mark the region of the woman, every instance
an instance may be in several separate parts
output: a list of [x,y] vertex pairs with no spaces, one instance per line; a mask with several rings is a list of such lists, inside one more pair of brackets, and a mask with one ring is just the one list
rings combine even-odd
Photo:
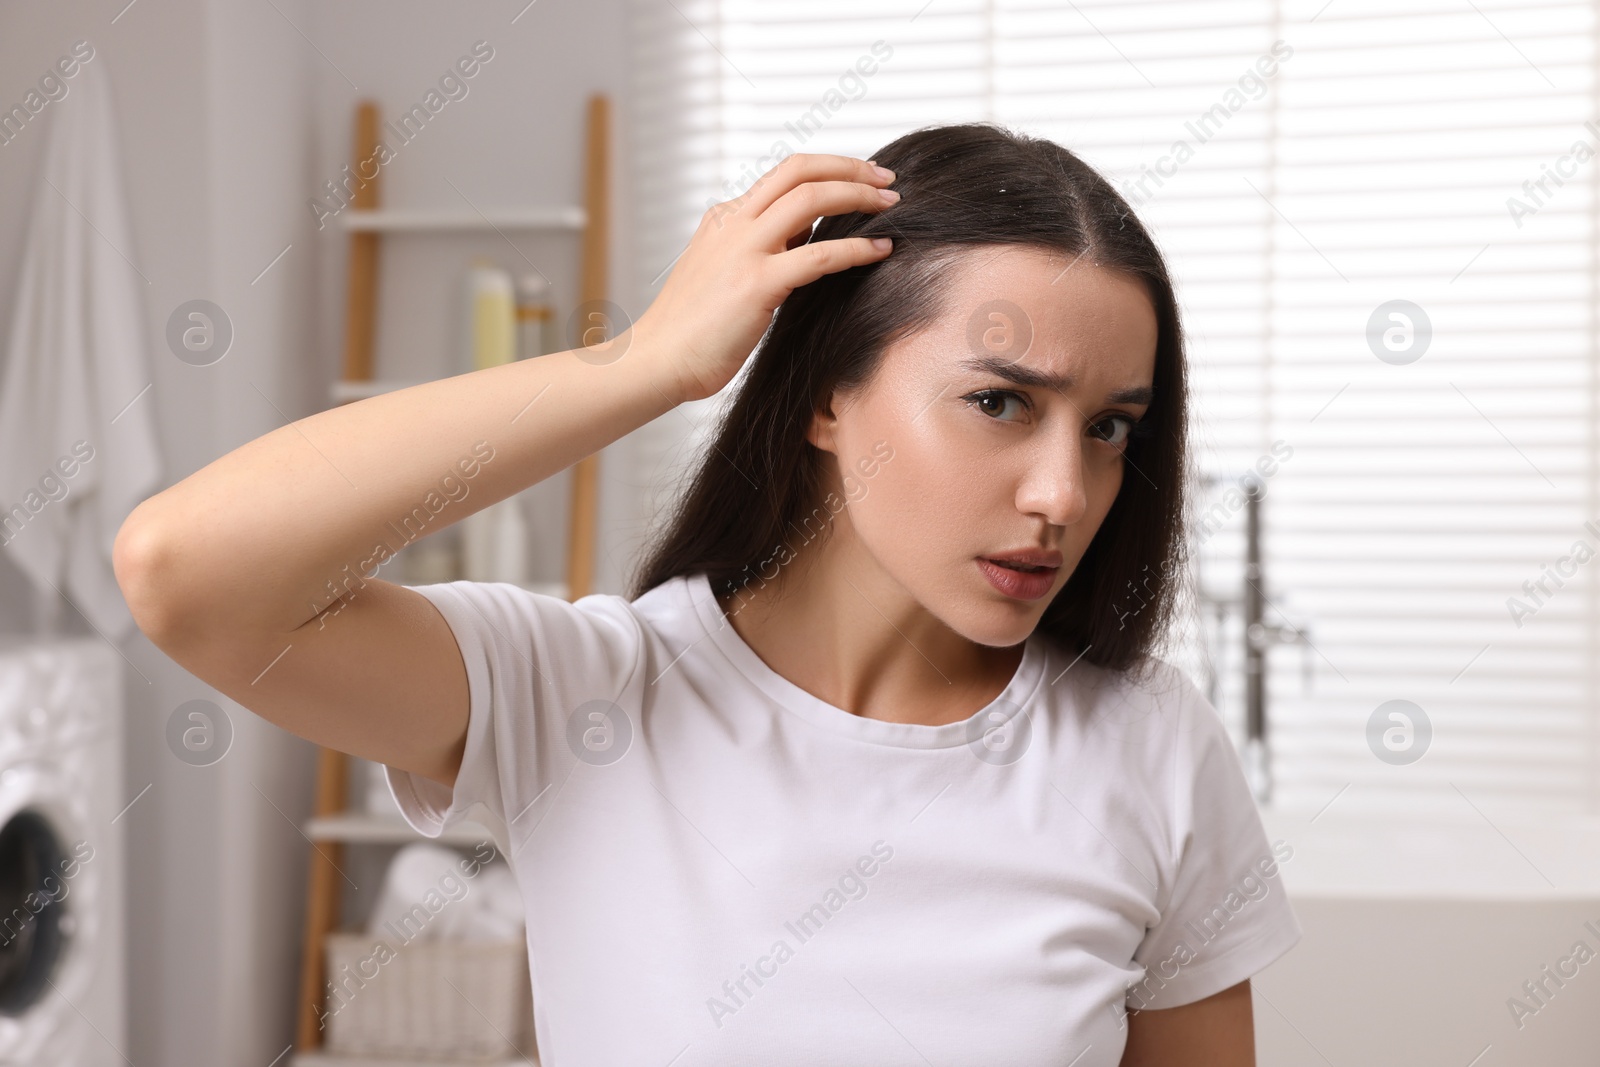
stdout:
[[[504,824],[526,908],[539,1052],[545,1064],[1253,1064],[1250,978],[1300,938],[1265,835],[1222,722],[1189,682],[1150,652],[1170,617],[1182,547],[1185,375],[1179,316],[1161,256],[1127,205],[1098,174],[1060,146],[979,123],[913,131],[867,161],[823,154],[788,157],[739,198],[709,210],[658,297],[636,323],[607,344],[466,374],[319,413],[250,442],[139,506],[116,541],[116,571],[141,629],[181,665],[258,714],[312,741],[383,763],[406,820],[431,837],[479,803]],[[372,577],[410,516],[437,529],[542,480],[683,402],[727,387],[762,342],[670,526],[646,559],[632,598],[595,594],[572,604],[500,583],[398,586]]]

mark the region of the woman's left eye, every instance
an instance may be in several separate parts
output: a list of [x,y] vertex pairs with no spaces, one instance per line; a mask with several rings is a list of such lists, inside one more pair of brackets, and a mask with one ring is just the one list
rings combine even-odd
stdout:
[[991,389],[975,392],[961,398],[969,404],[998,421],[1015,421],[1002,418],[1001,414],[1007,410],[1008,403],[1014,401],[1022,411],[1026,411],[1026,404],[1019,394],[1006,390]]
[[1116,447],[1125,446],[1134,430],[1135,420],[1127,416],[1113,415],[1100,420],[1091,429],[1097,437]]

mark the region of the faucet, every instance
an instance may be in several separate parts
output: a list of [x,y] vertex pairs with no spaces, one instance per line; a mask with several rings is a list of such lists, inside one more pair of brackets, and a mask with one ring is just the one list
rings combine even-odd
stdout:
[[1271,801],[1273,782],[1267,736],[1265,669],[1267,651],[1277,644],[1300,644],[1303,656],[1303,684],[1309,692],[1312,674],[1310,627],[1287,622],[1271,623],[1265,622],[1266,597],[1262,587],[1264,583],[1260,544],[1260,503],[1264,494],[1258,481],[1246,488],[1246,558],[1244,572],[1244,622],[1246,726],[1245,771],[1253,793],[1260,804]]
[[[1310,627],[1285,620],[1267,622],[1268,603],[1261,552],[1261,503],[1264,493],[1258,480],[1244,487],[1244,507],[1246,514],[1246,536],[1243,584],[1239,597],[1222,595],[1200,588],[1199,597],[1211,607],[1219,640],[1231,609],[1238,605],[1242,615],[1244,672],[1245,738],[1242,762],[1253,795],[1260,805],[1272,799],[1273,779],[1268,742],[1266,663],[1268,650],[1280,644],[1300,644],[1303,655],[1303,676],[1305,691],[1310,692],[1312,673]],[[1219,670],[1207,653],[1207,696],[1214,707],[1219,703]],[[1225,481],[1220,475],[1208,475],[1202,480],[1208,487]]]

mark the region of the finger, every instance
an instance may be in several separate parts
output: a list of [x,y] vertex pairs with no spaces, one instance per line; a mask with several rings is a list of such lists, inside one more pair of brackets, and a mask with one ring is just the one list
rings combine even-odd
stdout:
[[799,233],[809,231],[818,217],[853,212],[877,213],[898,200],[898,195],[875,186],[849,181],[819,181],[806,183],[788,192],[753,221],[758,235],[767,243],[777,244]]
[[874,166],[861,159],[842,155],[801,153],[787,157],[762,175],[745,194],[733,202],[738,213],[747,218],[757,217],[786,193],[806,182],[836,180],[861,182],[882,187],[893,179],[880,173]]
[[834,239],[807,244],[792,250],[774,255],[768,261],[768,268],[775,272],[775,278],[790,291],[828,274],[854,266],[869,264],[886,258],[892,251],[892,242],[881,248],[873,241],[889,242],[889,238],[876,238],[855,237]]

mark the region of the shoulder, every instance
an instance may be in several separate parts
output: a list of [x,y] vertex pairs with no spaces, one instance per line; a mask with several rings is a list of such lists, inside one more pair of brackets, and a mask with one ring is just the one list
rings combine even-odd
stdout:
[[1112,770],[1125,785],[1139,784],[1167,796],[1209,748],[1231,744],[1222,718],[1185,670],[1168,660],[1152,656],[1125,670],[1115,670],[1072,659],[1050,644],[1043,676],[1039,682],[1040,708],[1054,726],[1061,749],[1059,757],[1080,770],[1087,763]]
[[1222,724],[1214,709],[1187,672],[1169,660],[1149,655],[1128,669],[1116,670],[1074,659],[1046,641],[1046,661],[1039,687],[1047,705],[1108,728],[1131,728],[1138,726],[1167,733]]
[[466,627],[477,630],[551,628],[555,637],[582,628],[605,627],[636,636],[649,629],[672,629],[693,616],[693,603],[690,597],[690,579],[679,576],[632,600],[616,593],[592,593],[573,601],[511,583],[459,580],[409,587],[431,600],[453,623],[457,617]]
[[512,583],[459,580],[410,587],[433,603],[457,631],[468,630],[491,642],[497,636],[509,638],[536,634],[546,640],[572,637],[585,630],[611,629],[623,634],[637,631],[636,615],[629,600],[614,594],[590,594],[574,601]]
[[572,601],[510,583],[461,580],[410,587],[433,603],[449,624],[465,658],[510,668],[529,669],[547,677],[550,671],[624,678],[634,673],[664,642],[673,643],[676,635],[693,625],[696,617],[687,578],[675,578],[632,600],[614,593],[593,593]]
[[1115,691],[1123,722],[1137,723],[1123,732],[1121,750],[1133,767],[1148,770],[1148,783],[1163,799],[1163,808],[1170,813],[1170,826],[1181,852],[1183,841],[1196,835],[1258,835],[1262,832],[1240,753],[1222,716],[1185,670],[1166,660],[1149,657],[1139,670],[1124,675]]

